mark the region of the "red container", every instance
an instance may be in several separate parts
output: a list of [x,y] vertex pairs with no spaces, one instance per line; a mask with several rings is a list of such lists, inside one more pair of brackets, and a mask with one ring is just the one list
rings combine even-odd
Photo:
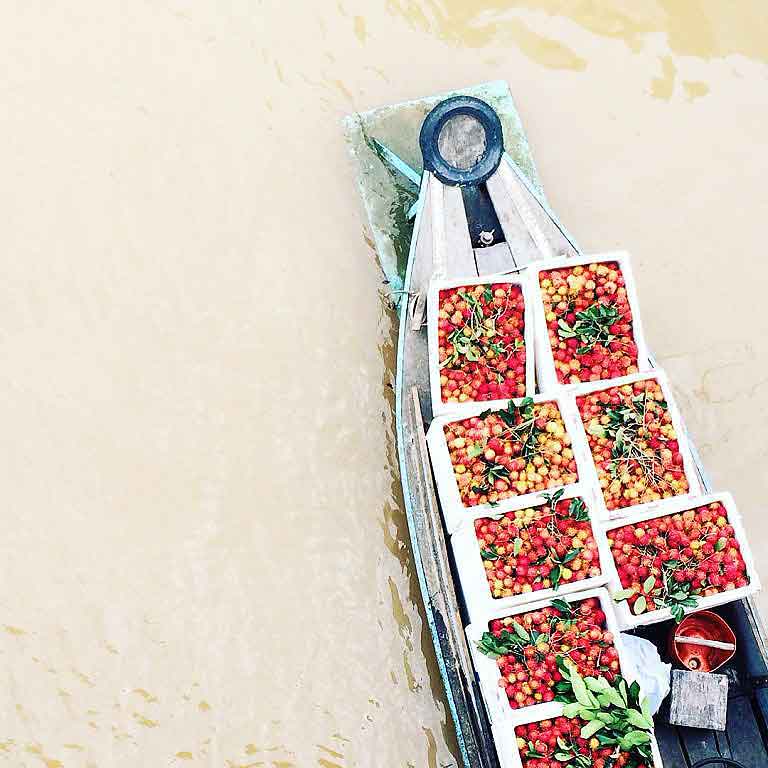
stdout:
[[[726,622],[718,615],[710,611],[701,611],[689,615],[678,625],[671,630],[668,642],[669,653],[676,663],[688,669],[703,672],[714,672],[735,655],[736,636]],[[734,649],[725,650],[675,641],[676,635],[734,644]]]

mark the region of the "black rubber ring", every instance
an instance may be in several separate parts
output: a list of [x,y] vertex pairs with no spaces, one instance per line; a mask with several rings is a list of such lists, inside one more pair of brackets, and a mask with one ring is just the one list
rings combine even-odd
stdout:
[[[442,182],[449,185],[476,185],[485,181],[498,167],[504,151],[502,126],[498,115],[487,103],[477,98],[466,96],[455,96],[440,102],[427,116],[422,126],[419,140],[425,169],[429,170]],[[440,154],[438,144],[440,133],[444,125],[449,119],[459,115],[469,115],[480,122],[485,131],[486,145],[480,160],[471,168],[464,170],[452,166]]]
[[743,764],[729,758],[721,757],[709,757],[692,764],[691,768],[703,768],[710,765],[721,765],[730,766],[730,768],[746,768]]

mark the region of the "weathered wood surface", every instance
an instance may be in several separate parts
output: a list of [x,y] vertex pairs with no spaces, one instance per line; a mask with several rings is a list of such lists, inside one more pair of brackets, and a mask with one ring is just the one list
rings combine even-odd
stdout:
[[444,662],[444,673],[451,682],[451,694],[461,727],[461,743],[468,757],[478,765],[494,766],[495,754],[485,719],[484,707],[478,690],[474,683],[474,674],[467,649],[452,579],[441,517],[435,492],[427,449],[418,387],[413,385],[404,415],[408,449],[406,460],[414,482],[410,487],[413,501],[422,512],[416,521],[415,536],[421,547],[420,555],[425,576],[430,587],[428,603]]
[[726,727],[726,716],[728,704],[728,678],[723,675],[685,670],[673,670],[672,677],[670,714],[669,719],[670,724],[711,730],[724,731]]

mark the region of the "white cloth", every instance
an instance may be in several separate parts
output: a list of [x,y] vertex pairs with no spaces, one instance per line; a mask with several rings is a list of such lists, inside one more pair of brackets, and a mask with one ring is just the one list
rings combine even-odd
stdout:
[[634,666],[635,679],[639,682],[643,696],[647,697],[652,714],[656,713],[665,697],[669,694],[672,665],[662,661],[654,644],[647,640],[633,635],[622,633],[622,641],[631,662]]

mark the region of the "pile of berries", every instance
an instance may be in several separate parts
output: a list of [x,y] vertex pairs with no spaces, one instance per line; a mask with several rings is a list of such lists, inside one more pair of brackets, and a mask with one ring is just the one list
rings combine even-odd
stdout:
[[485,401],[526,395],[526,352],[524,340],[524,302],[522,290],[518,285],[507,283],[484,284],[440,290],[437,328],[442,402]]
[[623,275],[617,262],[603,262],[539,272],[539,282],[551,350],[559,383],[573,383],[594,381],[627,375],[638,371],[638,352],[633,333],[632,315]]
[[577,403],[597,472],[600,486],[607,508],[613,510],[687,493],[690,487],[684,470],[683,459],[667,402],[661,387],[656,379],[646,379],[630,384],[613,387],[577,397]]
[[548,401],[536,404],[528,397],[517,404],[510,400],[507,410],[485,411],[478,416],[446,424],[444,432],[461,500],[465,507],[487,504],[495,504],[505,499],[577,482],[578,474],[570,436],[566,431],[563,419],[556,402]]
[[495,598],[503,598],[550,588],[557,589],[561,583],[570,583],[600,575],[599,554],[585,502],[580,498],[562,499],[562,489],[550,497],[545,504],[504,514],[499,519],[483,518],[475,520],[475,531],[491,594]]
[[570,605],[565,600],[554,600],[551,606],[510,617],[492,620],[479,645],[479,649],[487,655],[495,657],[501,675],[499,685],[505,689],[511,708],[515,709],[555,700],[555,684],[563,679],[558,667],[558,657],[565,663],[573,665],[582,676],[605,677],[611,682],[620,671],[618,654],[614,646],[613,634],[606,629],[605,615],[597,598],[589,598]]
[[600,747],[600,741],[594,736],[586,740],[580,736],[581,730],[587,723],[580,718],[559,717],[554,719],[544,720],[528,724],[520,725],[515,728],[515,734],[522,761],[523,768],[563,768],[569,765],[596,768],[651,768],[650,764],[633,754],[619,750],[614,746]]
[[719,501],[679,513],[663,516],[638,524],[631,524],[609,531],[609,544],[623,590],[613,597],[618,600],[626,599],[635,615],[666,607],[671,609],[676,620],[681,620],[685,609],[696,607],[698,596],[708,596],[746,586],[748,582],[746,566],[725,509]]

